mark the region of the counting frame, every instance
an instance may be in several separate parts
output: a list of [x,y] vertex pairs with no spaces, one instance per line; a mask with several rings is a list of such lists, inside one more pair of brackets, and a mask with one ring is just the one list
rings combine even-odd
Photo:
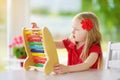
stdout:
[[23,66],[25,69],[26,70],[31,70],[29,69],[34,68],[34,70],[38,71],[38,70],[42,71],[46,74],[48,74],[52,72],[53,70],[54,65],[59,63],[58,58],[58,57],[55,44],[54,43],[52,36],[48,29],[49,28],[44,27],[43,29],[38,28],[35,23],[34,23],[32,27],[33,28],[24,28],[23,31],[23,36],[24,44],[27,55],[27,57],[23,65]]

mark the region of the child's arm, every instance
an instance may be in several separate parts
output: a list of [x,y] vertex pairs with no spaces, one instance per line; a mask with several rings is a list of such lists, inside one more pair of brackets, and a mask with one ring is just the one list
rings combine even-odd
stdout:
[[62,41],[55,41],[55,44],[57,48],[61,49],[65,48],[65,47]]
[[67,66],[60,64],[55,65],[54,72],[58,74],[61,74],[70,72],[74,72],[87,70],[95,63],[98,57],[98,54],[94,52],[93,54],[92,52],[89,56],[83,63],[71,66]]
[[98,57],[98,54],[94,52],[95,53],[91,53],[88,57],[83,63],[77,65],[69,66],[68,65],[69,71],[69,72],[73,72],[80,71],[88,70],[96,61]]
[[[61,49],[65,48],[65,47],[62,41],[54,41],[57,48]],[[73,43],[75,43],[73,36],[73,34],[71,34],[69,38],[66,39],[68,39]]]

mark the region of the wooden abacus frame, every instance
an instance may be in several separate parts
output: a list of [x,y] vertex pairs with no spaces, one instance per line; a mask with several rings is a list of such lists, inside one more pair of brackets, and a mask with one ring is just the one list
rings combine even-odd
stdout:
[[43,43],[44,48],[46,56],[47,56],[47,60],[43,69],[43,72],[46,74],[48,74],[52,72],[53,70],[54,65],[59,63],[57,52],[56,47],[51,34],[48,29],[49,28],[44,27],[42,30],[38,28],[36,28],[32,29],[34,28],[27,29],[29,28],[24,28],[23,31],[23,39],[25,47],[26,53],[27,53],[27,57],[23,65],[23,68],[24,66],[25,70],[29,70],[30,68],[30,66],[34,66],[35,63],[34,63],[31,51],[30,52],[29,46],[27,42],[26,35],[25,37],[26,32],[25,34],[26,30],[38,30],[42,31]]

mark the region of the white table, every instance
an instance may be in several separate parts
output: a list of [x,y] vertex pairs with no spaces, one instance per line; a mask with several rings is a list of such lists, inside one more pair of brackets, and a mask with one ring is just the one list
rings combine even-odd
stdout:
[[120,80],[120,70],[111,70],[105,69],[107,70],[92,70],[80,72],[71,73],[58,75],[53,74],[47,75],[46,75],[42,72],[29,71],[21,70],[17,70],[4,72],[0,72],[0,80]]

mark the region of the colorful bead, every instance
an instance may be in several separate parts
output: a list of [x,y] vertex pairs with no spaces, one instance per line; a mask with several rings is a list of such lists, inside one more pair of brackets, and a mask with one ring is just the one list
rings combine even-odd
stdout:
[[30,31],[26,31],[25,34],[32,34],[34,32]]
[[35,66],[38,67],[43,67],[45,65],[38,63],[36,63]]
[[37,52],[44,53],[44,50],[42,49],[31,49],[31,52]]
[[29,45],[42,45],[42,42],[28,42]]
[[32,53],[32,57],[33,56],[45,57],[46,55],[43,53]]
[[33,45],[34,46],[30,46],[30,49],[43,49],[43,46]]
[[45,64],[46,60],[46,58],[36,57],[37,56],[33,57],[33,61],[36,63],[38,63]]

